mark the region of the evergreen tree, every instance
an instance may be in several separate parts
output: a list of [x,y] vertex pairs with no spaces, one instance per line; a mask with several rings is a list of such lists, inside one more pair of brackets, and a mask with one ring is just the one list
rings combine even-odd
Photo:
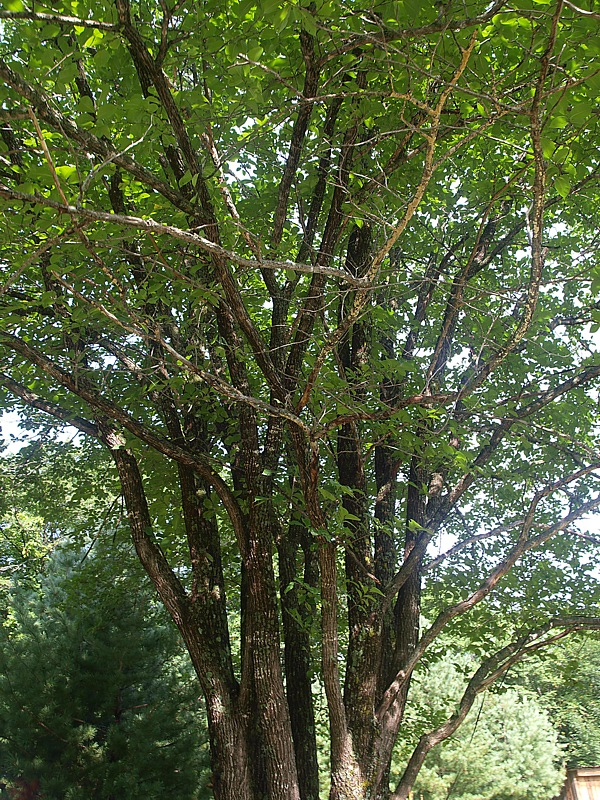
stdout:
[[204,751],[195,696],[191,692],[186,665],[178,652],[174,632],[160,616],[148,592],[132,590],[127,575],[111,576],[97,554],[81,561],[81,554],[63,548],[54,552],[36,587],[22,585],[14,589],[10,611],[0,634],[0,772],[10,798],[18,791],[40,794],[46,800],[149,800],[170,797],[186,800],[198,798]]
[[[427,800],[544,800],[557,794],[564,777],[563,752],[558,741],[558,733],[548,715],[534,695],[521,688],[510,687],[498,692],[487,692],[476,703],[455,735],[430,751],[415,785],[415,796]],[[468,657],[454,655],[434,664],[416,680],[413,694],[407,713],[413,736],[417,738],[426,719],[430,723],[445,719],[451,713],[464,689],[465,675],[471,667]]]

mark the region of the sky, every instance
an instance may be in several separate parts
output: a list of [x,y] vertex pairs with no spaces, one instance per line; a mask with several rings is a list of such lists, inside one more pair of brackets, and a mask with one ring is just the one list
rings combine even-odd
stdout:
[[1,442],[6,448],[3,453],[9,454],[15,452],[20,448],[20,444],[11,440],[10,438],[19,434],[18,415],[16,412],[4,412],[0,418],[0,434]]
[[[20,427],[19,420],[19,414],[15,411],[5,412],[0,415],[0,453],[7,455],[17,452],[22,447],[30,441],[35,440],[39,435],[39,429],[34,431],[27,431]],[[78,435],[78,430],[68,425],[58,436],[59,440],[63,441],[67,441],[71,440]]]

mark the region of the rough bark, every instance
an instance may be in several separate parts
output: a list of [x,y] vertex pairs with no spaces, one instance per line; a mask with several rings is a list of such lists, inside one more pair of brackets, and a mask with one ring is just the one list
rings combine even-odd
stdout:
[[269,800],[300,800],[294,748],[289,709],[286,701],[280,655],[280,639],[276,585],[272,557],[277,526],[269,495],[272,491],[270,478],[263,475],[263,463],[259,457],[258,434],[253,413],[247,412],[244,416],[241,452],[245,483],[249,498],[247,525],[247,551],[244,558],[247,592],[247,606],[243,648],[250,654],[252,690],[254,694],[259,727],[264,747],[265,766],[269,790]]
[[[341,426],[338,434],[337,453],[337,465],[340,484],[348,488],[341,503],[349,516],[345,524],[345,566],[349,635],[344,694],[348,725],[364,791],[368,787],[373,763],[372,755],[377,729],[374,709],[380,648],[380,631],[379,596],[374,592],[373,557],[363,449],[358,425],[353,422]],[[338,351],[340,367],[356,399],[360,400],[364,390],[365,373],[370,347],[368,330],[362,321],[357,321],[342,339]],[[371,250],[371,228],[367,225],[354,229],[349,240],[346,263],[347,270],[358,277],[365,271]],[[339,311],[342,325],[346,307],[351,301],[351,296]]]
[[[284,640],[284,657],[287,700],[290,712],[301,800],[319,800],[319,778],[315,721],[311,676],[314,669],[311,656],[311,630],[316,609],[315,597],[309,593],[317,591],[318,571],[315,554],[310,545],[309,534],[304,525],[292,523],[285,534],[280,537],[278,546],[280,586]],[[304,565],[303,570],[298,569],[297,561]],[[299,577],[303,580],[301,586],[296,582]]]
[[109,448],[117,468],[127,509],[133,542],[141,562],[157,590],[160,597],[181,633],[205,696],[210,734],[214,792],[216,800],[253,800],[250,777],[245,717],[240,713],[234,687],[229,682],[231,676],[224,672],[219,652],[209,645],[206,637],[208,632],[198,626],[187,595],[151,535],[152,525],[139,468],[133,454],[123,447],[122,439],[102,422],[103,438]]

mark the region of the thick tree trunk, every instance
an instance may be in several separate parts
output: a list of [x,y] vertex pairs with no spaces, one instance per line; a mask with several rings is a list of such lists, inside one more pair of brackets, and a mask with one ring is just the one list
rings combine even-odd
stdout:
[[328,704],[331,742],[331,758],[330,773],[331,779],[330,800],[352,800],[363,797],[363,781],[359,764],[356,757],[341,691],[338,660],[339,648],[337,629],[337,580],[336,547],[332,542],[322,541],[319,552],[321,577],[322,603],[322,627],[323,675]]
[[223,664],[223,655],[219,650],[219,645],[202,626],[220,618],[211,614],[202,621],[191,601],[151,534],[152,526],[141,475],[134,455],[124,447],[121,437],[100,421],[104,443],[109,447],[117,468],[126,505],[133,542],[141,562],[184,639],[206,700],[211,746],[211,762],[214,778],[214,791],[216,800],[254,800],[251,788],[245,719],[238,711],[236,698],[232,696],[236,689],[230,664]]
[[[280,588],[284,637],[284,657],[286,681],[286,691],[292,727],[301,800],[319,800],[319,779],[314,708],[311,678],[312,669],[310,629],[316,601],[308,593],[317,586],[318,574],[315,555],[307,541],[308,533],[303,525],[291,523],[286,535],[281,536],[278,544]],[[295,581],[298,576],[297,558],[299,554],[303,554],[304,566],[302,578],[303,589]]]
[[272,557],[273,538],[271,534],[272,526],[267,502],[260,499],[251,504],[249,518],[249,546],[246,561],[248,592],[248,615],[245,628],[246,644],[250,647],[253,685],[259,726],[264,744],[264,753],[270,800],[300,800],[298,781],[290,716],[284,689],[283,676],[281,668],[277,602]]
[[372,750],[376,733],[376,722],[374,710],[379,654],[379,597],[370,592],[373,582],[369,576],[373,569],[365,494],[365,482],[360,455],[360,442],[354,425],[342,426],[338,439],[338,464],[340,483],[353,489],[353,494],[345,495],[343,501],[344,508],[353,516],[347,522],[348,536],[345,566],[347,583],[349,639],[344,691],[344,702],[355,755],[361,770],[361,780],[365,785],[369,782],[372,763]]
[[[343,507],[349,516],[345,524],[346,554],[345,565],[348,606],[349,643],[344,688],[344,700],[354,756],[360,768],[360,780],[363,787],[368,787],[372,765],[372,753],[376,731],[374,708],[379,657],[380,630],[379,597],[373,591],[373,557],[364,458],[359,427],[355,422],[341,426],[338,434],[337,463],[340,483],[352,490],[343,496]],[[357,321],[343,338],[339,347],[339,361],[345,377],[357,399],[362,398],[364,374],[370,348],[368,333],[363,322]],[[349,239],[346,263],[347,270],[357,276],[362,275],[368,262],[371,246],[371,228],[367,225],[360,228],[355,227]],[[340,324],[343,324],[346,309],[343,302],[340,308]]]
[[251,619],[248,608],[249,590],[248,576],[246,567],[242,563],[241,570],[241,642],[243,643],[241,655],[241,673],[243,677],[241,692],[243,700],[243,712],[247,723],[247,745],[249,757],[251,775],[250,779],[254,798],[266,798],[268,794],[268,783],[264,743],[259,720],[253,674],[253,668],[251,638],[249,634],[249,626]]
[[[212,780],[212,789],[216,800],[255,800],[257,796],[253,782],[252,759],[252,733],[248,716],[240,706],[239,700],[232,701],[227,693],[212,691],[205,694],[210,749]],[[180,628],[193,664],[201,684],[206,683],[206,669],[204,656],[205,642],[199,641],[196,632],[187,628]]]

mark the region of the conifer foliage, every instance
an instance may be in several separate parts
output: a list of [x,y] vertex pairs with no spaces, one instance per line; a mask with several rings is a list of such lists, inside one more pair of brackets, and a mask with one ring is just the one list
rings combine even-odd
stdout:
[[82,566],[81,553],[66,549],[56,551],[35,586],[15,588],[6,621],[0,633],[0,776],[9,798],[28,796],[56,800],[114,800],[121,798],[157,799],[169,796],[189,800],[197,798],[207,757],[200,709],[177,647],[173,629],[152,608],[152,599],[149,591],[132,593],[122,577],[108,576],[107,571],[92,558]]

